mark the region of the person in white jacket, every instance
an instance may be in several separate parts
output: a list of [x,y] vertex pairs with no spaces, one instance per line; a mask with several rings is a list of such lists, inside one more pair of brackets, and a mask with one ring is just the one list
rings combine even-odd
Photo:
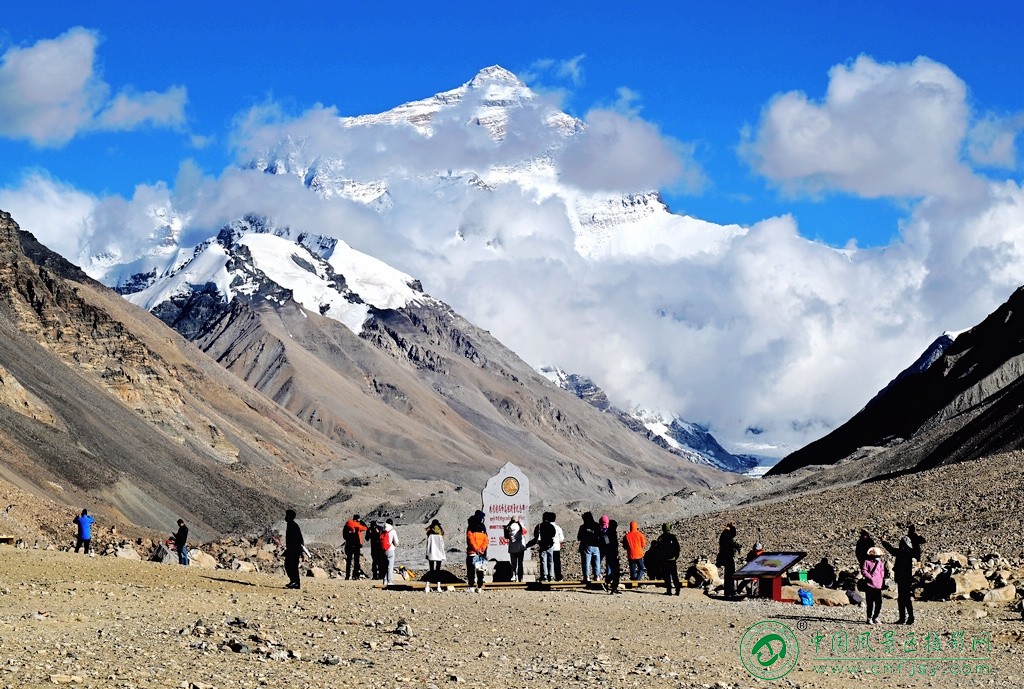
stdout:
[[[444,540],[444,531],[439,521],[435,518],[426,530],[427,536],[425,556],[428,562],[428,574],[424,578],[426,582],[425,592],[430,592],[433,577],[430,573],[441,571],[442,562],[446,560],[446,548]],[[439,579],[436,583],[438,592],[443,590]]]
[[393,520],[389,517],[385,523],[381,537],[383,547],[386,543],[387,547],[382,549],[387,561],[383,575],[383,584],[385,588],[393,584],[392,577],[394,569],[396,552],[396,547],[399,543],[397,533],[394,527]]

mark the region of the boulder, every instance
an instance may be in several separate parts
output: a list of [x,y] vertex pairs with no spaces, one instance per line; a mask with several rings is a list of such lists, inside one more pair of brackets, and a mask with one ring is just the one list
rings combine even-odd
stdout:
[[135,549],[129,545],[125,545],[120,547],[115,551],[114,555],[118,558],[132,560],[141,561],[141,557]]
[[848,606],[851,602],[845,591],[840,590],[814,587],[811,591],[816,603],[828,607]]
[[190,566],[205,569],[216,569],[218,565],[218,561],[213,556],[198,549],[190,549],[189,553],[190,561]]
[[989,582],[981,570],[965,570],[964,572],[952,576],[951,578],[954,585],[953,595],[961,594],[966,596],[975,591],[984,591],[990,588]]
[[1012,603],[1016,598],[1017,591],[1015,586],[1011,585],[1007,585],[989,590],[984,592],[981,599],[983,602],[1000,603]]
[[706,582],[710,582],[712,587],[718,586],[724,583],[719,573],[718,567],[707,561],[700,561],[693,566],[697,572]]
[[966,568],[968,564],[968,558],[964,555],[958,552],[952,551],[938,553],[931,558],[931,561],[944,565],[948,564],[952,561],[960,565],[961,568]]
[[243,572],[253,572],[257,571],[256,565],[247,561],[235,559],[232,564],[232,569],[236,571]]
[[322,567],[314,566],[309,568],[306,576],[319,579],[324,579],[329,578],[328,573]]

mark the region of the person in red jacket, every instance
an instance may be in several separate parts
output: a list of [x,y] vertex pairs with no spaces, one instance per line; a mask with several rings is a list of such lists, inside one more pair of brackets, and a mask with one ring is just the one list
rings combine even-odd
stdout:
[[345,523],[343,530],[344,547],[346,558],[346,580],[351,578],[356,579],[366,577],[361,568],[361,549],[363,541],[363,535],[367,530],[367,525],[361,521],[359,513]]
[[631,521],[629,531],[623,536],[623,545],[629,563],[630,579],[636,581],[646,578],[646,572],[643,558],[647,547],[647,540],[645,536],[639,529],[637,521]]

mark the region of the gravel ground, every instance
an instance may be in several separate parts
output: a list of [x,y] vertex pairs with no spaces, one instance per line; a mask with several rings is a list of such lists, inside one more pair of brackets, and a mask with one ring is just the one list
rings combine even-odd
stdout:
[[[381,591],[364,582],[307,579],[301,592],[283,590],[284,579],[266,575],[218,571],[0,546],[0,687],[39,687],[63,684],[79,687],[421,687],[666,687],[745,688],[749,687],[956,686],[1024,686],[1024,629],[1018,612],[973,602],[918,603],[918,623],[914,628],[864,625],[858,608],[804,607],[767,601],[725,602],[686,588],[678,598],[650,588],[614,596],[603,592],[495,590],[477,594],[462,592]],[[740,644],[748,628],[769,618],[791,627],[800,651],[789,674],[770,684],[755,678],[741,665]],[[830,654],[831,639],[849,638],[849,649],[838,648],[831,656],[881,658],[884,633],[892,631],[900,645],[892,657],[904,661],[902,675],[819,674],[815,658]],[[926,657],[928,667],[963,669],[965,660],[935,662],[934,657],[982,657],[990,672],[982,677],[909,675],[912,657]],[[971,653],[948,648],[961,630],[966,643],[988,638],[990,646]],[[877,648],[857,651],[854,640],[865,632]],[[912,630],[923,648],[917,653],[904,649]],[[943,646],[941,652],[923,650],[928,633]],[[883,620],[895,617],[894,601],[885,601]],[[814,634],[824,637],[815,650]]]

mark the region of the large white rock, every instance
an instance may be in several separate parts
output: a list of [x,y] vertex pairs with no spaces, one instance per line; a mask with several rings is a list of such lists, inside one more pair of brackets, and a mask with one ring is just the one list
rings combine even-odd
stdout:
[[120,546],[116,551],[114,555],[118,558],[139,561],[141,561],[141,558],[137,551],[132,547],[128,545]]
[[967,595],[975,591],[984,591],[990,589],[990,584],[982,570],[967,570],[963,572],[952,576],[952,580],[955,586],[954,595],[960,594]]
[[1010,603],[1015,600],[1017,591],[1015,586],[1008,585],[986,591],[982,598],[982,602],[1003,603]]
[[212,570],[217,568],[219,562],[213,556],[198,549],[190,549],[189,553],[190,561],[190,566],[199,568]]

